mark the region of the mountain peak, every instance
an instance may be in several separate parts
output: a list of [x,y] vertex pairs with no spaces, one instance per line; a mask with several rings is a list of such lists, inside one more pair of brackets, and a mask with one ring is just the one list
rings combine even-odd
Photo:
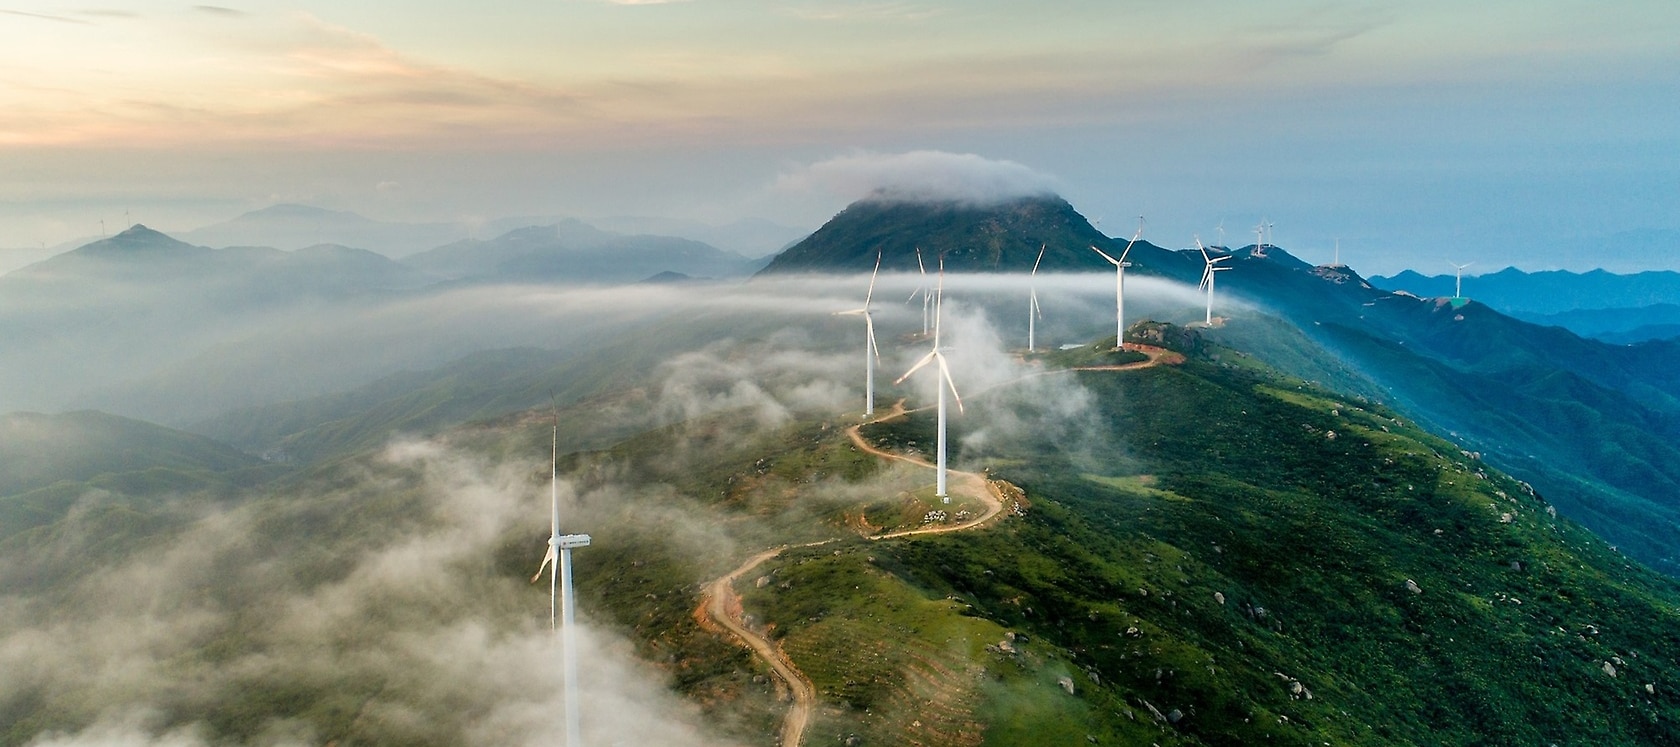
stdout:
[[199,248],[137,223],[116,235],[87,244],[71,253],[109,257],[131,255],[141,252],[152,254],[163,252],[174,252]]
[[890,192],[880,192],[851,204],[807,238],[776,256],[763,272],[869,272],[879,251],[882,269],[896,271],[934,270],[942,256],[947,270],[958,272],[1009,272],[1030,270],[1042,248],[1045,252],[1042,271],[1093,270],[1110,267],[1088,247],[1108,248],[1115,242],[1096,229],[1063,198],[1049,193],[981,203],[964,199],[908,199]]

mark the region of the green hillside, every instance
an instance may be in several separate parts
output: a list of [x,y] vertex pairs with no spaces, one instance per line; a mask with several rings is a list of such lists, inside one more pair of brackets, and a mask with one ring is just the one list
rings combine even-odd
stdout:
[[[1132,372],[1076,374],[1101,409],[1101,435],[1082,452],[1065,452],[1025,438],[996,458],[993,474],[1021,487],[1030,509],[994,529],[789,554],[747,598],[797,661],[800,655],[830,710],[816,732],[862,734],[864,743],[903,743],[938,731],[937,743],[1245,744],[1271,740],[1299,744],[1654,744],[1680,736],[1680,704],[1662,689],[1680,670],[1659,653],[1680,643],[1680,587],[1626,560],[1519,484],[1380,408],[1204,359]],[[917,690],[924,680],[950,679],[934,696]],[[940,701],[940,709],[917,709],[924,696]]]
[[[981,422],[1033,424],[989,433],[979,458],[958,449],[957,466],[988,469],[1006,502],[1003,517],[976,529],[894,539],[867,538],[959,521],[983,508],[961,489],[949,505],[930,496],[931,473],[859,451],[836,413],[799,406],[773,418],[751,404],[701,412],[630,434],[594,400],[560,411],[568,524],[596,537],[575,559],[583,615],[626,645],[683,704],[610,725],[607,711],[586,710],[590,729],[640,728],[665,718],[692,718],[701,743],[772,744],[788,705],[764,663],[695,613],[710,582],[764,549],[787,547],[736,581],[748,625],[770,637],[812,683],[817,699],[803,744],[1660,744],[1680,739],[1680,667],[1664,654],[1680,644],[1680,586],[1622,556],[1515,481],[1382,407],[1306,385],[1185,329],[1145,330],[1188,355],[1187,362],[1116,370],[1139,360],[1074,349],[1047,358],[1097,370],[1045,374],[968,397],[969,415],[952,420],[959,443]],[[12,684],[0,697],[0,744],[26,744],[48,729],[81,734],[109,706],[145,702],[155,715],[149,734],[190,727],[214,742],[246,743],[280,732],[347,744],[459,744],[524,733],[498,718],[498,703],[537,704],[551,685],[529,686],[543,660],[506,659],[547,623],[547,589],[527,583],[545,535],[549,412],[540,409],[445,430],[424,443],[352,455],[249,490],[202,520],[203,504],[79,513],[0,545],[6,586],[20,591],[10,627],[36,637],[34,649],[10,649]],[[115,689],[31,659],[144,609],[153,628],[191,630],[124,654],[150,674]],[[925,453],[933,439],[929,411],[864,427],[866,441],[899,454]],[[102,576],[76,573],[89,559],[150,578],[143,594],[115,594]],[[1025,386],[1085,390],[1089,407],[1052,413]],[[790,396],[808,382],[795,375],[755,382],[772,396]],[[718,354],[750,360],[764,353],[748,343]]]

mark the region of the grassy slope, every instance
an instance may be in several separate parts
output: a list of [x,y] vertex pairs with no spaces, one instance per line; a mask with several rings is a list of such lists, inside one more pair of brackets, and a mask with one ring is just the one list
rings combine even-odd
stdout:
[[[1519,484],[1390,415],[1238,369],[1196,362],[1181,368],[1078,375],[1107,409],[1113,463],[1141,467],[1103,475],[1019,443],[1025,462],[1000,472],[1027,490],[1028,514],[987,531],[804,551],[786,556],[747,592],[750,613],[761,616],[815,681],[826,705],[810,743],[856,734],[868,743],[1062,743],[1090,737],[1101,743],[1224,744],[1276,740],[1292,743],[1655,743],[1676,738],[1680,706],[1668,693],[1680,670],[1660,654],[1680,643],[1674,583],[1622,558],[1581,528],[1557,519]],[[1002,647],[1010,630],[1031,641]]]

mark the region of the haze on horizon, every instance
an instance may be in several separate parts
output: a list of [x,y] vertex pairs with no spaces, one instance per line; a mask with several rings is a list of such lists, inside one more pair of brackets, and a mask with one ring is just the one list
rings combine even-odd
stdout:
[[[1337,238],[1345,261],[1367,274],[1476,261],[1478,269],[1678,269],[1680,170],[1680,48],[1673,44],[1680,6],[1649,0],[1604,5],[1578,2],[1451,4],[1175,3],[766,2],[762,1],[486,3],[467,11],[433,2],[390,6],[358,0],[333,4],[252,2],[215,6],[133,1],[119,10],[72,10],[42,1],[0,8],[0,160],[9,176],[0,192],[1,247],[34,247],[113,233],[126,219],[179,233],[275,203],[305,203],[391,221],[444,220],[475,224],[510,215],[661,216],[720,224],[751,217],[811,230],[865,190],[959,162],[1060,193],[1110,234],[1127,234],[1144,213],[1152,242],[1181,247],[1223,223],[1227,243],[1239,244],[1262,216],[1277,224],[1273,241],[1308,260],[1326,262]],[[902,169],[928,152],[941,157],[919,173]]]

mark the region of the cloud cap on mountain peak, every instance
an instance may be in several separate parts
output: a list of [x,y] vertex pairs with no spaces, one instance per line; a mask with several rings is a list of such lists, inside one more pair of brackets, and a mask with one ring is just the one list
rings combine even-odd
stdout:
[[859,152],[817,162],[781,176],[777,187],[791,191],[812,191],[828,193],[852,201],[866,199],[902,202],[957,202],[978,205],[990,205],[1025,197],[1048,196],[1056,193],[1055,179],[1014,161],[989,159],[976,154],[926,150],[894,154]]

